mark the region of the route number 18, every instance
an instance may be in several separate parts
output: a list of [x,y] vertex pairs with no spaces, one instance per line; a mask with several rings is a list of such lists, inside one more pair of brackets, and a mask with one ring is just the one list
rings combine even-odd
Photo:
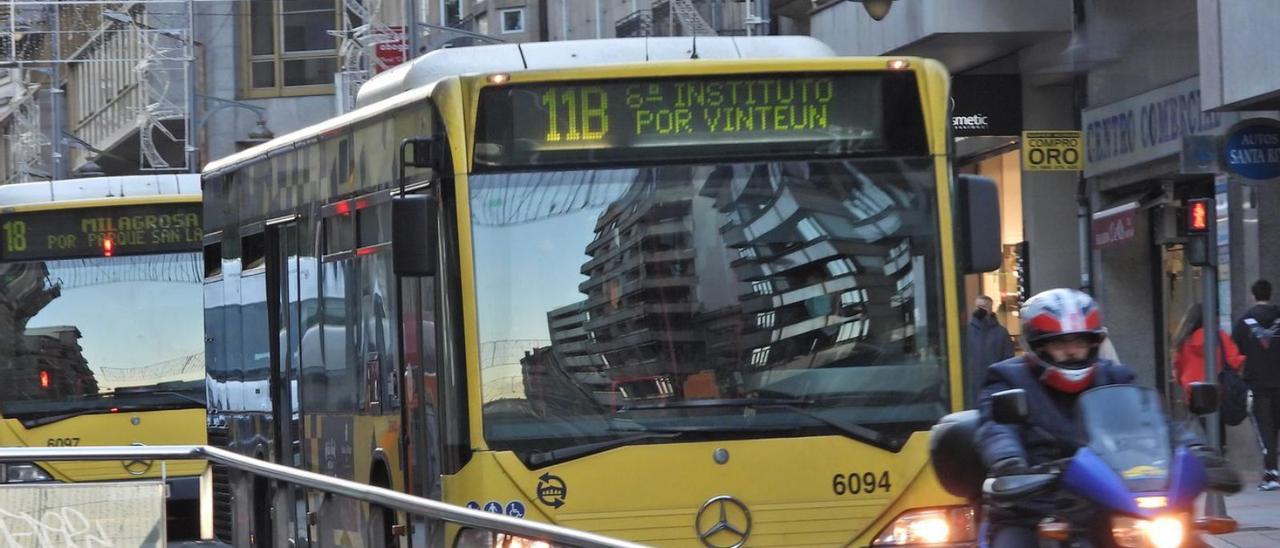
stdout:
[[27,244],[25,221],[6,221],[1,227],[5,233],[5,250],[13,252],[25,251]]

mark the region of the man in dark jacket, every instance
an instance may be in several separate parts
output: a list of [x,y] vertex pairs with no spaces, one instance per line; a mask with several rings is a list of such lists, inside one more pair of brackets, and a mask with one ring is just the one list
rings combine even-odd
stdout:
[[1007,329],[997,321],[993,312],[993,300],[985,295],[980,295],[975,300],[974,310],[967,327],[964,368],[966,408],[975,407],[985,379],[987,366],[1014,356],[1014,348]]
[[[1080,393],[1091,387],[1134,382],[1134,374],[1128,367],[1098,357],[1098,349],[1106,334],[1101,321],[1100,309],[1089,295],[1070,289],[1054,289],[1036,295],[1026,301],[1021,313],[1022,339],[1025,351],[1023,356],[1002,361],[989,367],[979,406],[981,420],[976,441],[991,476],[1025,473],[1029,467],[1072,456],[1084,434],[1076,430],[1075,403]],[[1038,546],[1036,524],[1053,510],[1053,499],[1024,501],[1015,509],[989,507],[987,515],[991,544],[994,548]],[[1028,410],[1028,424],[1000,424],[993,420],[992,398],[994,394],[1009,389],[1025,390]],[[1190,446],[1210,471],[1212,484],[1238,490],[1238,479],[1221,458],[1204,450],[1193,432],[1179,432],[1179,443]]]
[[1244,378],[1253,394],[1253,417],[1264,452],[1264,469],[1262,482],[1258,489],[1269,491],[1280,489],[1280,473],[1277,469],[1277,430],[1280,426],[1280,307],[1271,304],[1272,286],[1266,279],[1260,279],[1251,286],[1251,291],[1256,302],[1234,325],[1232,337],[1239,350],[1245,356]]

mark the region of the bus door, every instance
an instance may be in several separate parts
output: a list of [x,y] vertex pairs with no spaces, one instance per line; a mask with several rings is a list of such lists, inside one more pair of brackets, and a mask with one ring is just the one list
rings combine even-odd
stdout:
[[[300,408],[301,352],[301,305],[299,251],[302,247],[299,238],[298,224],[293,217],[268,224],[268,287],[271,297],[272,332],[275,336],[271,354],[272,366],[270,389],[275,411],[274,432],[277,459],[279,464],[304,469]],[[275,496],[277,522],[285,525],[285,546],[303,546],[307,544],[307,503],[303,491],[291,485],[281,485]]]
[[[400,339],[403,344],[401,376],[403,421],[405,425],[401,439],[401,454],[404,460],[405,485],[410,494],[437,500],[441,499],[440,439],[438,433],[437,410],[438,398],[434,292],[433,278],[404,277],[399,279],[399,294],[401,298],[401,328]],[[414,548],[439,545],[444,542],[442,524],[419,516],[410,516],[410,546]]]

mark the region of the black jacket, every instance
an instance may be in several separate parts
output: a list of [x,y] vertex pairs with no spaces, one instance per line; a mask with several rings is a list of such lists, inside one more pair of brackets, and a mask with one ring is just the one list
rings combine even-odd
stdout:
[[[997,461],[1013,457],[1022,457],[1031,466],[1070,456],[1077,447],[1069,445],[1062,445],[1056,440],[1079,440],[1082,436],[1077,427],[1074,405],[1078,395],[1059,392],[1045,387],[1040,381],[1037,373],[1026,361],[1023,356],[996,363],[988,369],[987,381],[980,398],[979,407],[981,421],[977,436],[984,463],[988,468]],[[999,391],[1020,388],[1026,391],[1029,420],[1027,425],[1000,424],[993,420],[991,396]],[[1101,359],[1091,387],[1115,384],[1128,384],[1134,382],[1134,374],[1127,366]]]
[[975,406],[986,378],[986,371],[989,366],[1014,356],[1014,349],[1008,331],[989,313],[982,321],[972,316],[967,324],[965,358],[963,365],[966,407]]
[[[1232,338],[1242,354],[1246,357],[1244,368],[1244,378],[1251,388],[1280,388],[1280,330],[1273,331],[1276,319],[1280,317],[1280,307],[1269,305],[1254,305],[1234,323]],[[1257,323],[1256,328],[1249,326],[1245,319],[1252,319]]]

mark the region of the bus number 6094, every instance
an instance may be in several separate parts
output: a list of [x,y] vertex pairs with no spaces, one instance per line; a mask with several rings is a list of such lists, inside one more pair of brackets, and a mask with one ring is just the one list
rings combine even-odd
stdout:
[[877,472],[853,472],[846,474],[834,474],[832,481],[833,493],[837,495],[847,495],[872,494],[878,491],[885,493],[891,492],[891,484],[888,471]]

